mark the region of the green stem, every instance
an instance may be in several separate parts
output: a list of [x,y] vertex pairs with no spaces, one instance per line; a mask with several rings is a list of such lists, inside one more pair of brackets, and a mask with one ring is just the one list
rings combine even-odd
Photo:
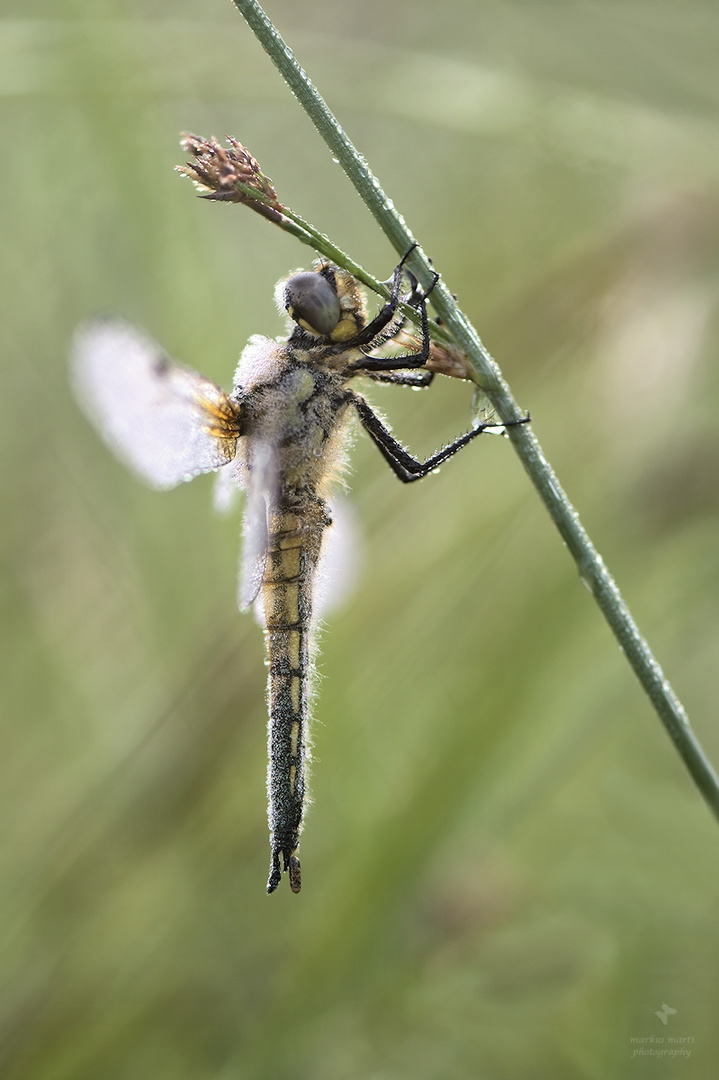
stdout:
[[[266,205],[269,212],[263,214],[270,221],[329,260],[343,267],[359,281],[384,298],[390,297],[390,290],[387,282],[381,282],[370,274],[359,264],[310,223],[290,208],[283,205],[279,207],[274,198],[264,194],[251,185],[234,178],[232,187],[246,198],[245,204],[262,214]],[[444,327],[432,322],[429,327],[430,337],[447,345],[452,344],[451,336]],[[406,317],[416,324],[420,325],[420,317],[416,309],[402,302],[401,307]],[[179,172],[188,175],[183,167]],[[213,196],[203,195],[211,200]]]
[[[285,231],[333,262],[343,267],[363,284],[385,298],[389,297],[390,291],[388,284],[378,280],[310,223],[290,208],[283,205],[281,211],[277,210],[268,219]],[[247,197],[251,203],[271,204],[269,196],[264,197],[254,187],[236,180],[234,184],[235,189]],[[451,335],[441,326],[431,322],[429,327],[430,335],[436,340],[446,344],[452,344]],[[418,326],[421,321],[415,308],[402,303],[402,308],[406,316]]]
[[[289,224],[281,226],[333,262],[347,270],[358,280],[376,293],[386,298],[391,294],[387,282],[381,282],[369,273],[346,253],[338,247],[326,236],[288,207],[283,207],[283,214]],[[429,325],[430,336],[435,340],[447,344],[452,344],[452,337],[444,327],[431,321]],[[403,303],[401,307],[407,318],[417,325],[421,324],[417,310]]]
[[[687,715],[636,624],[613,579],[566,496],[529,425],[517,425],[507,431],[528,474],[578,566],[580,576],[590,590],[696,784],[715,816],[719,819],[719,780],[690,726]],[[404,254],[415,241],[403,219],[383,191],[363,157],[357,151],[264,11],[254,0],[232,0],[291,89],[398,253]],[[522,418],[522,414],[497,366],[441,279],[432,293],[432,303],[459,347],[465,352],[482,387],[499,417],[505,422]],[[432,282],[432,270],[419,247],[410,256],[409,265],[425,288]]]

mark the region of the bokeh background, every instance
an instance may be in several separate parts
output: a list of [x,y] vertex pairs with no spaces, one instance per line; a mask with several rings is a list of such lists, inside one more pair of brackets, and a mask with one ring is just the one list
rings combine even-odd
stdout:
[[[177,174],[179,131],[237,136],[252,149],[286,201],[382,278],[397,258],[233,7],[219,0],[4,0],[0,23],[2,388],[0,394],[2,603],[0,804],[1,1074],[4,1080],[507,1080],[515,1078],[717,1077],[719,832],[630,672],[506,441],[485,438],[417,486],[399,486],[367,438],[357,436],[348,508],[356,524],[353,594],[326,620],[315,731],[314,798],[302,844],[304,892],[266,895],[264,646],[257,626],[234,608],[239,521],[212,515],[210,477],[161,496],[146,490],[111,458],[79,412],[68,389],[67,352],[74,325],[96,311],[115,311],[146,327],[171,353],[227,386],[248,334],[282,332],[272,299],[274,281],[312,255],[246,209],[203,203]],[[714,761],[719,761],[716,673],[719,665],[719,320],[719,10],[715,3],[368,0],[271,1],[271,13],[496,356]],[[426,454],[469,425],[471,388],[440,379],[425,394],[376,387],[372,398],[413,451]]]

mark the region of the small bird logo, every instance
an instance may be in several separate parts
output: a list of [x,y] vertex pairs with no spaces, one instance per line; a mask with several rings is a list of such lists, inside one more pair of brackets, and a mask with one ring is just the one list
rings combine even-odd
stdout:
[[655,1014],[665,1026],[668,1024],[668,1016],[677,1014],[677,1010],[668,1006],[663,1002],[661,1010],[655,1011]]

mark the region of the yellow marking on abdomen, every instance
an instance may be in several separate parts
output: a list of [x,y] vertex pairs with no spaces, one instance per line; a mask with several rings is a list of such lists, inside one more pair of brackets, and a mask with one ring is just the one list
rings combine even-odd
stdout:
[[296,714],[299,710],[300,698],[300,689],[301,685],[299,676],[294,675],[291,680],[291,686],[290,690],[291,696],[291,702],[293,710]]
[[303,538],[299,532],[295,533],[290,533],[287,535],[282,535],[277,542],[277,548],[283,550],[301,548],[304,542]]
[[269,582],[264,585],[262,592],[263,603],[267,628],[271,629],[295,626],[299,621],[299,584],[281,582],[275,583]]
[[300,664],[300,656],[301,636],[299,631],[294,630],[288,632],[287,643],[287,653],[290,663],[291,668],[298,671]]
[[294,721],[291,728],[290,738],[291,744],[291,753],[294,758],[297,754],[300,726],[298,721]]
[[291,533],[296,531],[300,525],[300,520],[296,514],[288,512],[282,515],[279,520],[273,523],[273,532],[280,533]]
[[293,795],[295,791],[296,773],[296,766],[291,764],[289,771],[289,780],[290,791]]
[[266,583],[285,583],[300,576],[302,551],[301,547],[296,546],[284,549],[276,548],[270,551],[268,566],[265,577]]

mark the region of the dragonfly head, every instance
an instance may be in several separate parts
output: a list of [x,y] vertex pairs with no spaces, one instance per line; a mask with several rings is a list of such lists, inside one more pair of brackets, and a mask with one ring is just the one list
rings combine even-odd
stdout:
[[314,271],[295,273],[284,282],[281,297],[281,303],[292,319],[304,330],[313,336],[331,339],[341,318],[342,312],[338,294],[332,283],[319,273]]
[[366,304],[356,279],[348,272],[331,263],[318,260],[313,271],[301,271],[293,274],[279,283],[276,292],[278,307],[286,311],[305,334],[336,344],[341,344],[352,339],[366,324]]

